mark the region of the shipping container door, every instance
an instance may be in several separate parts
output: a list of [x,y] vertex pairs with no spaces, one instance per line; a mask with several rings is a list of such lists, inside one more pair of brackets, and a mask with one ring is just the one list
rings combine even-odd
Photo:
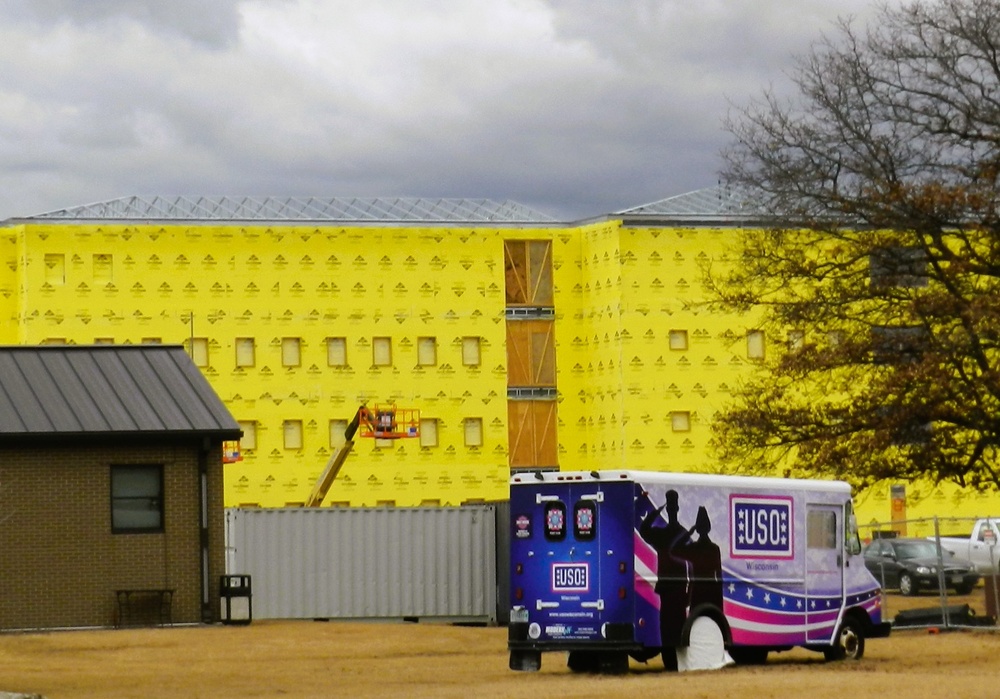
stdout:
[[807,504],[806,525],[806,642],[829,643],[833,637],[843,600],[843,531],[843,508],[837,505]]

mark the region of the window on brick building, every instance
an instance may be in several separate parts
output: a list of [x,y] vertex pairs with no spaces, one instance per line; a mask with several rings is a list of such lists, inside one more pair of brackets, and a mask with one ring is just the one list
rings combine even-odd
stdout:
[[164,519],[164,498],[163,465],[116,465],[111,467],[110,479],[111,483],[111,516],[113,533],[125,533],[162,532]]

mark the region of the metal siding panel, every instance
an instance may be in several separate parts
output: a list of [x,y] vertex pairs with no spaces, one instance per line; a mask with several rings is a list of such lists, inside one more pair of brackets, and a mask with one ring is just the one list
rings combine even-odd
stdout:
[[413,617],[495,618],[495,527],[492,507],[428,508],[234,510],[227,516],[231,573],[252,575],[255,618],[390,618]]

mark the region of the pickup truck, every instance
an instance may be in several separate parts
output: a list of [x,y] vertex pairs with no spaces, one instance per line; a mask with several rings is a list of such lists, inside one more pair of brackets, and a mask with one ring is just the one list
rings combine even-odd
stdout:
[[[987,574],[995,573],[1000,563],[1000,518],[985,518],[976,520],[970,534],[945,536],[940,536],[940,545],[943,550],[952,552],[956,558],[968,559],[980,573]],[[935,540],[931,535],[928,539]]]

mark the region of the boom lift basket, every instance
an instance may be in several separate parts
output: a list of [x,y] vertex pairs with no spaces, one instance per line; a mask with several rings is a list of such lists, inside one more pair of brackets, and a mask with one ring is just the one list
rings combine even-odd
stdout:
[[223,463],[233,463],[242,461],[243,457],[241,451],[240,440],[223,441]]
[[395,404],[381,405],[377,404],[371,407],[363,406],[361,410],[360,431],[360,437],[381,439],[419,438],[419,427],[420,417],[418,409],[398,408]]

